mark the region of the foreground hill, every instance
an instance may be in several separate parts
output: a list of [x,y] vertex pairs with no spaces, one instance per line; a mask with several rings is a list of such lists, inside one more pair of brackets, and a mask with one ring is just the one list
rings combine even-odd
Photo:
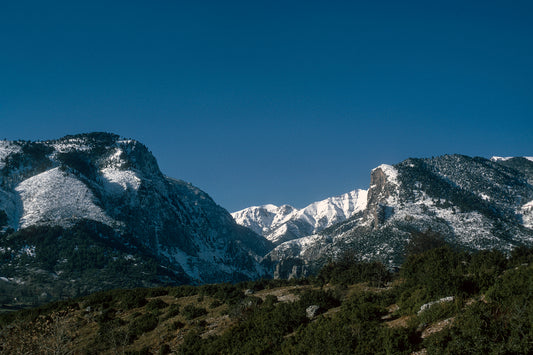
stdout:
[[31,302],[92,292],[99,289],[172,284],[235,281],[262,277],[267,271],[257,262],[271,247],[269,242],[251,231],[236,224],[229,213],[217,204],[204,192],[188,183],[163,176],[155,159],[145,146],[138,142],[107,133],[91,133],[42,142],[0,141],[0,287],[2,298],[9,296]]
[[358,262],[348,253],[338,262],[329,264],[314,277],[297,280],[263,280],[246,283],[107,291],[72,300],[53,303],[36,309],[0,314],[0,353],[114,354],[119,353],[163,354],[171,353],[186,354],[241,354],[245,353],[324,354],[338,353],[369,354],[383,353],[394,354],[530,354],[533,350],[533,301],[531,297],[533,281],[533,249],[515,248],[510,259],[498,251],[487,251],[470,254],[442,246],[409,256],[398,274],[391,274],[382,264]]

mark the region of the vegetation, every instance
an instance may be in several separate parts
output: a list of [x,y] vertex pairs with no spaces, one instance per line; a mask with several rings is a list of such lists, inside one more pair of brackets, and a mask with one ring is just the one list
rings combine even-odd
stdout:
[[83,220],[70,228],[43,226],[33,226],[16,232],[0,234],[0,275],[7,277],[17,276],[24,282],[16,285],[0,280],[0,303],[11,303],[15,297],[19,303],[38,305],[50,300],[80,296],[103,289],[109,289],[111,285],[115,287],[128,288],[161,285],[161,275],[167,276],[170,282],[177,284],[181,282],[176,275],[161,267],[159,262],[142,245],[136,244],[132,237],[125,246],[124,239],[128,236],[120,235],[107,226],[90,220]]
[[533,352],[533,248],[519,247],[508,256],[498,251],[463,252],[438,242],[414,246],[399,271],[393,275],[380,263],[358,261],[349,253],[325,266],[316,276],[298,280],[260,280],[241,283],[106,291],[75,299],[48,304],[38,308],[0,314],[0,353],[66,353],[225,354],[258,353],[301,354],[349,353],[362,354],[408,354],[425,350],[430,354],[528,354]]

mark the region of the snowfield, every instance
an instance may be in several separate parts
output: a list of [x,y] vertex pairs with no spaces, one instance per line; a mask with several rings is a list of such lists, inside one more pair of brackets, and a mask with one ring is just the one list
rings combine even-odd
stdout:
[[101,222],[110,226],[114,226],[116,224],[113,219],[109,218],[101,207],[96,205],[96,200],[90,189],[73,175],[57,167],[39,174],[25,180],[16,186],[15,191],[19,193],[22,202],[23,212],[20,222],[20,227],[22,228],[38,224],[48,224],[59,225],[65,227],[70,227],[77,221],[81,219],[89,219]]

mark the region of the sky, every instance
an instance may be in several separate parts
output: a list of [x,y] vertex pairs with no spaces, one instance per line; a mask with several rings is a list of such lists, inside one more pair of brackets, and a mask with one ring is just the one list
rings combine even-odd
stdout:
[[286,203],[298,207],[359,188],[368,189],[371,169],[383,163],[394,164],[410,157],[427,157],[456,153],[474,156],[533,156],[533,1],[274,1],[133,1],[17,1],[2,1],[0,8],[0,139],[47,140],[70,134],[100,131],[111,132],[140,141],[152,151],[165,175],[191,182],[208,193],[219,204],[231,212],[253,205]]

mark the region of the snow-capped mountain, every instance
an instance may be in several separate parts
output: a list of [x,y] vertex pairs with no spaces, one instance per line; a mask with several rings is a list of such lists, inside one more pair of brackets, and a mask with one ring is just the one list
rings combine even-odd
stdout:
[[338,255],[348,249],[354,250],[364,259],[379,259],[391,265],[400,263],[408,240],[416,233],[430,233],[442,236],[447,242],[469,249],[486,249],[495,248],[507,251],[519,244],[533,244],[533,188],[532,184],[533,160],[526,158],[488,159],[454,155],[447,155],[429,159],[410,159],[395,165],[382,165],[372,170],[370,187],[367,197],[367,204],[364,211],[319,233],[282,243],[267,255],[265,263],[274,266],[278,277],[300,276],[311,271],[327,259]]
[[[261,277],[268,273],[257,261],[273,247],[268,241],[251,231],[236,224],[230,214],[216,203],[204,192],[188,183],[163,176],[155,159],[145,146],[138,142],[107,133],[91,133],[42,142],[0,141],[0,260],[0,280],[16,280],[20,283],[28,282],[31,275],[20,277],[21,263],[31,261],[28,257],[35,256],[30,269],[54,279],[67,275],[81,284],[87,280],[77,279],[65,270],[72,260],[83,259],[97,247],[102,247],[95,263],[97,269],[118,267],[117,260],[121,261],[121,268],[141,264],[152,265],[155,285],[160,280],[171,282],[219,282]],[[52,242],[57,244],[56,256],[52,250],[44,257],[46,247],[37,234],[46,234],[48,230],[55,232]],[[79,230],[89,234],[87,245],[80,245]],[[75,248],[64,254],[63,247]],[[64,235],[72,235],[69,242]],[[119,287],[111,283],[105,287]],[[33,250],[30,255],[23,250]]]
[[232,213],[233,217],[238,224],[250,228],[255,232],[262,235],[276,245],[278,245],[284,242],[317,233],[337,223],[344,221],[359,212],[365,209],[367,198],[367,190],[355,190],[348,193],[335,197],[331,197],[321,201],[315,202],[301,209],[297,209],[288,205],[276,206],[271,204],[260,206],[254,206]]

